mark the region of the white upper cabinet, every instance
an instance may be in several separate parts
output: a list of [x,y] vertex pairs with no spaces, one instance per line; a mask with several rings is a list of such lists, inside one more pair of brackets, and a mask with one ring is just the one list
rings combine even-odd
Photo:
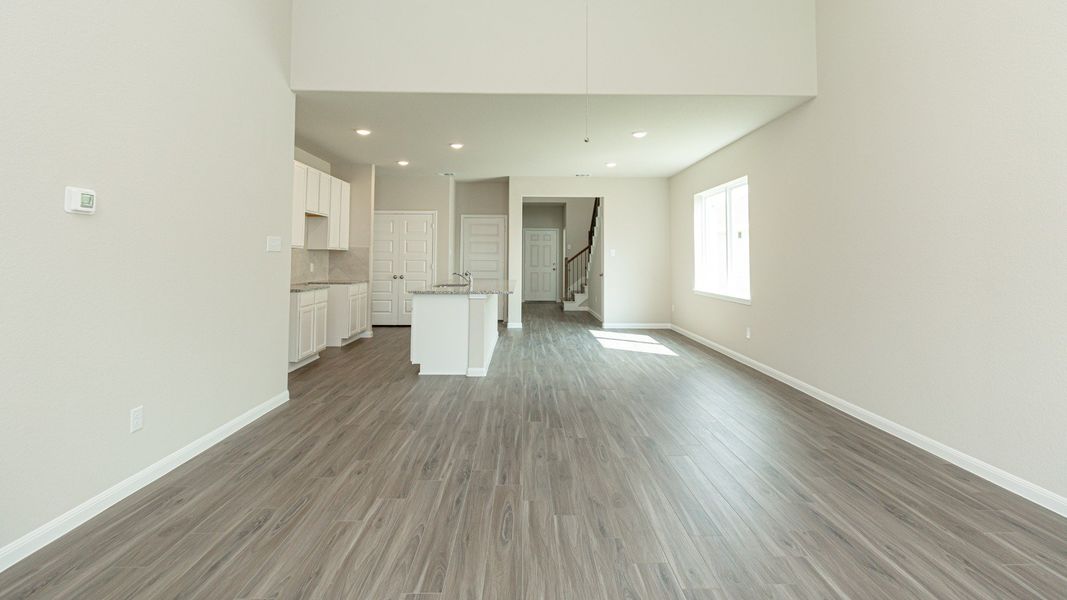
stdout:
[[321,179],[328,176],[314,168],[308,166],[307,189],[305,208],[306,212],[319,213],[319,203]]
[[294,162],[293,231],[293,247],[305,247],[310,250],[349,250],[351,208],[350,203],[350,184],[302,163]]
[[349,250],[350,228],[350,224],[351,196],[350,191],[351,187],[349,182],[341,181],[341,190],[339,225],[339,249],[344,250]]
[[338,179],[331,177],[330,196],[330,209],[328,223],[328,249],[341,249],[340,240],[340,226],[342,210],[341,204],[342,190],[342,181]]
[[332,182],[335,178],[325,173],[320,173],[320,182],[318,198],[318,213],[326,216],[330,216]]
[[307,166],[294,161],[293,182],[293,191],[291,217],[291,247],[303,248],[305,244],[305,212],[307,188],[308,170]]

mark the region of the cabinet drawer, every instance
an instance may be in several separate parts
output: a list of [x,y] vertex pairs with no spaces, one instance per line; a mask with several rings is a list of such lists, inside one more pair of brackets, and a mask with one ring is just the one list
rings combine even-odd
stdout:
[[318,304],[327,302],[328,294],[328,289],[321,289],[313,291],[314,299],[314,303]]
[[297,294],[298,298],[298,306],[302,307],[309,306],[315,304],[315,296],[316,292],[312,291],[306,292],[301,292]]

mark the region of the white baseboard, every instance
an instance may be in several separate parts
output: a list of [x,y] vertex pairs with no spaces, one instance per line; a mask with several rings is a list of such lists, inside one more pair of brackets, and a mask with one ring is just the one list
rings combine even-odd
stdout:
[[228,422],[189,444],[71,509],[49,522],[0,548],[0,572],[3,571],[74,529],[110,507],[175,469],[275,408],[287,402],[290,393],[286,390]]
[[510,329],[522,329],[522,323],[520,322],[508,322],[507,324],[507,328]]
[[362,338],[373,338],[373,332],[372,330],[368,330],[363,332],[357,337]]
[[668,323],[636,323],[615,322],[611,323],[602,323],[602,328],[607,329],[670,329],[673,327]]
[[570,305],[569,307],[567,302],[563,302],[563,310],[566,312],[589,312],[589,308],[584,305]]
[[753,359],[676,325],[671,324],[670,329],[705,346],[782,382],[816,399],[923,450],[931,453],[1002,488],[1063,516],[1067,516],[1067,498],[971,456],[845,400]]
[[598,313],[591,307],[587,306],[586,309],[595,319],[603,324],[603,317]]
[[487,368],[467,368],[467,377],[483,377],[487,376]]

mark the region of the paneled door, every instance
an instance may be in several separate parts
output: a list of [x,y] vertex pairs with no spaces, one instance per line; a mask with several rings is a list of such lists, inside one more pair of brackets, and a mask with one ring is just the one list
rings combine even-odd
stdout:
[[559,279],[558,275],[559,233],[558,229],[524,229],[523,262],[523,301],[559,301],[558,289]]
[[371,318],[372,325],[411,325],[411,291],[431,286],[434,278],[434,260],[436,212],[396,211],[375,211],[373,227],[374,233],[372,273]]
[[[474,279],[505,280],[507,239],[506,230],[506,215],[462,215],[461,220],[461,271],[469,271]],[[498,315],[501,319],[505,318],[506,296],[501,294],[498,298]]]

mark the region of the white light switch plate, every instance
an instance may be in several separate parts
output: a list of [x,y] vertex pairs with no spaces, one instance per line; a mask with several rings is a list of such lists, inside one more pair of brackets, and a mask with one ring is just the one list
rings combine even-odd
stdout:
[[130,432],[133,433],[143,428],[143,405],[131,409],[130,414]]
[[281,237],[277,236],[268,236],[266,239],[266,252],[281,252]]

